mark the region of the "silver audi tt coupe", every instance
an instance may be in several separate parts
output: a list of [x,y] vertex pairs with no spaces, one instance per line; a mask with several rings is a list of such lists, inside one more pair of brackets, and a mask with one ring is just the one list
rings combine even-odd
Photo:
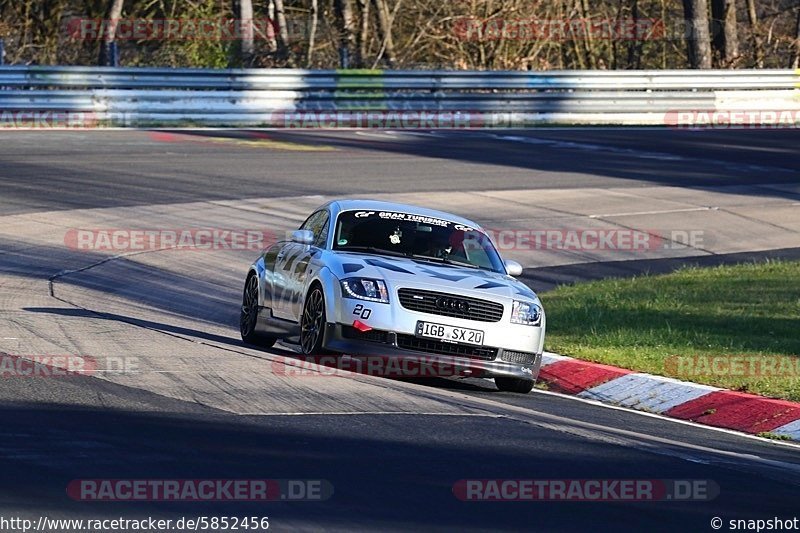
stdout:
[[266,248],[250,267],[245,283],[240,321],[241,336],[245,342],[270,347],[277,339],[294,337],[304,355],[345,354],[354,356],[423,357],[467,368],[467,376],[494,378],[499,390],[524,393],[530,392],[539,373],[545,333],[545,315],[536,293],[513,277],[522,273],[519,263],[502,260],[488,235],[473,221],[442,212],[409,205],[366,200],[338,200],[325,204],[312,213],[291,238]]

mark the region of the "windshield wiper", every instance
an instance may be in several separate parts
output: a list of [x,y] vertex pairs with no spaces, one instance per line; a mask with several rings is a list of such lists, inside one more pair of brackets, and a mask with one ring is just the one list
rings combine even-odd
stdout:
[[381,255],[385,255],[403,257],[408,257],[408,254],[402,252],[384,249],[375,247],[367,246],[349,246],[347,247],[341,247],[334,249],[337,251],[350,252],[348,251],[356,252],[371,253]]
[[443,261],[448,264],[468,267],[476,269],[480,269],[483,268],[479,266],[468,262],[460,261],[448,258],[444,258]]
[[412,254],[411,257],[416,259],[427,260],[432,262],[448,264],[448,265],[469,267],[470,268],[479,269],[480,267],[471,263],[460,261],[455,260],[448,258],[442,258],[422,255],[416,254]]

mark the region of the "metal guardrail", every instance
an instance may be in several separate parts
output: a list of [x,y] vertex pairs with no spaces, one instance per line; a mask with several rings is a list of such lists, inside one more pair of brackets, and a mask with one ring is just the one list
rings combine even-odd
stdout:
[[315,71],[291,69],[235,69],[225,70],[146,68],[72,67],[27,67],[9,66],[0,69],[0,83],[5,86],[28,87],[66,87],[130,89],[143,88],[169,88],[222,90],[317,89],[344,87],[371,87],[400,90],[474,90],[482,88],[500,90],[550,89],[575,90],[619,89],[626,90],[703,90],[726,89],[791,89],[798,86],[798,74],[792,70],[771,70],[593,71],[560,71],[538,72],[516,71],[386,71],[362,70],[340,71]]
[[451,112],[494,114],[504,118],[487,125],[508,126],[520,123],[562,122],[575,123],[664,123],[664,114],[684,110],[716,110],[722,100],[740,109],[800,109],[800,76],[794,70],[682,71],[567,71],[527,72],[439,71],[317,71],[293,69],[234,69],[230,70],[92,67],[0,66],[0,112],[41,111],[90,112],[123,125],[137,125],[190,123],[212,125],[248,125],[285,126],[286,113],[306,112],[401,111]]

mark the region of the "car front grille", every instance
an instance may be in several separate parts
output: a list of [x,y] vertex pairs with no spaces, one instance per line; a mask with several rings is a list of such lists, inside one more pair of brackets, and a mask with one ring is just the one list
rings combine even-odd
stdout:
[[497,322],[501,320],[504,309],[503,304],[480,299],[418,289],[400,288],[398,292],[400,304],[407,309],[424,313],[485,322]]
[[426,339],[406,334],[397,334],[397,347],[423,352],[436,354],[447,355],[477,359],[488,361],[493,361],[497,356],[498,349],[490,347],[448,343],[431,339]]
[[534,363],[537,354],[532,353],[504,350],[501,356],[501,359],[506,362],[518,364],[522,364],[529,365]]

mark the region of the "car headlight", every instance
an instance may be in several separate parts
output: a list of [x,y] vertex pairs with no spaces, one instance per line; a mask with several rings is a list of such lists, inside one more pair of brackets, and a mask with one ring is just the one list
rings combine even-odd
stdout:
[[364,278],[349,278],[341,281],[342,288],[344,297],[382,303],[389,303],[388,292],[384,281]]
[[537,326],[541,325],[542,315],[542,309],[539,305],[532,303],[518,301],[514,300],[512,307],[511,322],[515,324],[520,324],[524,325]]

